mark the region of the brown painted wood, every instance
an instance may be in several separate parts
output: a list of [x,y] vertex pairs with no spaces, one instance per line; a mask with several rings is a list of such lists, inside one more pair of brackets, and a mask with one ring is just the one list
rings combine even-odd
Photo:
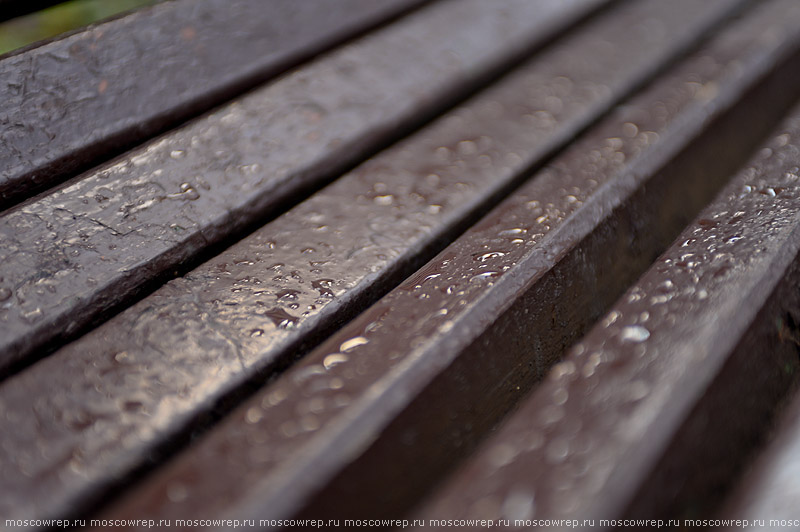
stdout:
[[[157,4],[81,30],[62,38],[24,49],[0,59],[0,169],[0,210],[83,170],[248,90],[298,63],[403,12],[424,3],[420,0],[341,0],[333,10],[325,0],[294,1],[288,0],[177,0]],[[0,16],[21,13],[53,2],[6,2],[0,5]]]
[[[141,514],[173,519],[186,514],[272,519],[292,516],[354,518],[396,516],[472,446],[557,357],[650,263],[715,192],[797,96],[800,41],[793,31],[800,13],[786,1],[778,1],[724,31],[720,36],[582,138],[411,278],[343,328],[243,406],[199,442],[102,515],[108,519]],[[626,5],[630,23],[618,11],[586,31],[587,43],[620,42],[620,50],[636,49],[620,26],[648,28],[631,20],[684,15],[688,7],[654,2]],[[503,154],[485,153],[477,146],[447,145],[456,161],[489,155],[493,161]],[[760,122],[749,129],[729,126],[756,115]],[[381,191],[399,199],[405,196],[390,188]],[[487,134],[494,146],[504,137]],[[511,116],[504,118],[507,133],[512,127]],[[462,166],[460,176],[478,163]],[[517,109],[497,99],[503,109]],[[559,69],[572,62],[561,59]]]
[[605,0],[548,1],[532,4],[526,0],[506,0],[488,3],[481,0],[437,2],[377,32],[334,51],[268,85],[83,176],[66,187],[3,214],[0,223],[0,375],[38,357],[132,299],[142,288],[164,279],[213,245],[221,246],[327,180],[457,100],[506,63],[529,52]]
[[[800,111],[799,107],[716,198],[610,311],[549,373],[548,377],[468,463],[459,470],[417,516],[421,518],[490,518],[511,520],[576,519],[578,527],[558,526],[553,530],[616,528],[605,520],[642,519],[678,520],[713,517],[716,505],[763,438],[778,407],[797,380],[800,364],[795,338],[800,307],[800,196],[798,190]],[[765,8],[783,16],[792,6],[778,2]]]
[[[717,0],[700,4],[688,0],[679,11],[656,0],[627,4],[547,49],[520,70],[402,142],[385,151],[181,279],[177,279],[101,327],[0,386],[0,399],[11,413],[0,449],[30,449],[22,455],[5,455],[0,460],[0,482],[15,486],[6,511],[53,515],[95,499],[107,485],[141,465],[142,458],[170,444],[221,398],[261,371],[270,370],[307,349],[320,336],[365,306],[377,293],[398,280],[501,193],[528,175],[528,170],[565,143],[666,62],[682,52],[740,4],[735,0]],[[42,473],[29,478],[31,466]],[[658,23],[665,31],[651,31]]]

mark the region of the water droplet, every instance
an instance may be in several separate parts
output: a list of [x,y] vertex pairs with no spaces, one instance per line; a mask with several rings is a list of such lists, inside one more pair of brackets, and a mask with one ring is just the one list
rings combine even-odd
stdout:
[[448,147],[443,146],[441,147],[436,148],[435,153],[436,157],[443,161],[444,161],[448,160],[451,156],[451,151]]
[[29,311],[23,312],[21,315],[24,321],[29,323],[33,323],[37,321],[43,317],[43,313],[40,307],[37,307]]
[[303,430],[307,432],[313,431],[318,429],[320,425],[318,420],[316,417],[308,415],[303,417],[300,421],[300,425]]
[[550,463],[556,464],[564,461],[569,453],[569,443],[564,437],[558,438],[550,443],[545,450],[546,457]]
[[505,499],[503,503],[501,512],[506,520],[513,521],[519,520],[523,521],[530,520],[534,513],[534,499],[532,495],[524,491],[512,491]]
[[285,421],[280,427],[280,431],[285,437],[290,438],[296,435],[298,431],[296,426],[294,422],[290,421]]
[[558,363],[551,368],[550,376],[552,379],[557,381],[567,376],[575,373],[576,369],[575,364],[571,361],[568,360],[563,362]]
[[602,320],[602,325],[607,328],[612,324],[618,320],[621,314],[618,310],[613,310]]
[[495,258],[502,257],[506,254],[502,252],[488,252],[478,256],[474,256],[474,260],[477,260],[483,262]]
[[256,329],[252,329],[250,332],[250,337],[259,337],[263,336],[265,330],[257,328]]
[[311,285],[315,289],[319,291],[320,297],[326,297],[331,298],[336,297],[330,287],[334,281],[331,279],[320,279],[318,280],[312,281]]
[[567,389],[563,387],[558,387],[553,393],[553,400],[555,404],[559,405],[563,405],[567,400],[569,396]]
[[647,383],[641,380],[634,380],[628,387],[628,397],[630,401],[638,401],[642,399],[647,396],[650,392],[649,385],[648,387]]
[[271,406],[276,406],[285,400],[288,395],[286,391],[282,389],[278,389],[273,391],[269,393],[265,399],[261,403],[265,408]]
[[245,419],[246,423],[250,424],[254,424],[259,422],[263,417],[263,413],[261,409],[257,407],[252,407],[247,410],[245,415]]
[[271,319],[277,328],[289,328],[293,326],[298,322],[299,318],[293,316],[289,314],[283,309],[278,307],[274,307],[264,313],[265,316]]
[[488,455],[489,459],[496,468],[500,468],[512,462],[518,454],[513,447],[507,444],[500,443],[491,448]]
[[172,150],[170,153],[170,157],[174,159],[180,159],[184,157],[185,157],[185,151],[183,150]]
[[595,370],[602,360],[601,354],[596,352],[590,355],[587,362],[582,369],[582,373],[584,377],[591,377],[595,372]]
[[623,133],[626,137],[633,138],[637,135],[639,130],[637,125],[631,122],[626,122],[623,126]]
[[368,339],[362,336],[358,336],[347,340],[340,345],[340,351],[346,353],[352,350],[361,345],[368,344]]
[[433,274],[429,274],[418,283],[414,284],[414,288],[417,289],[421,288],[426,282],[437,278],[441,276],[440,272]]
[[240,171],[245,174],[255,174],[261,170],[261,165],[257,163],[246,165],[239,166]]
[[387,206],[392,204],[394,200],[394,199],[393,195],[389,194],[390,195],[386,195],[376,196],[373,201],[377,204]]
[[292,300],[296,300],[298,295],[300,292],[298,290],[290,289],[285,289],[280,291],[276,294],[276,298],[279,299]]
[[494,277],[499,276],[501,273],[494,271],[489,271],[478,274],[474,276],[469,280],[472,282],[477,282]]
[[188,182],[185,182],[180,185],[180,191],[182,192],[170,194],[167,197],[170,199],[181,199],[193,201],[199,198],[201,196],[194,187]]
[[335,353],[329,355],[325,357],[323,361],[323,365],[326,370],[331,368],[336,365],[346,362],[349,358],[347,354],[341,353]]
[[12,291],[9,288],[5,287],[0,287],[0,302],[8,300],[12,295]]
[[459,142],[457,146],[458,152],[462,155],[471,155],[477,153],[478,149],[477,145],[474,141],[468,140],[464,140]]
[[183,196],[186,200],[193,201],[199,199],[200,195],[195,188],[194,188],[190,186],[184,190],[183,191]]
[[623,341],[636,342],[642,342],[648,339],[650,335],[650,333],[646,328],[639,325],[635,325],[633,326],[627,326],[623,328],[621,334],[621,338]]
[[444,290],[445,294],[451,295],[455,293],[458,289],[459,285],[457,284],[451,284],[453,285],[448,285]]

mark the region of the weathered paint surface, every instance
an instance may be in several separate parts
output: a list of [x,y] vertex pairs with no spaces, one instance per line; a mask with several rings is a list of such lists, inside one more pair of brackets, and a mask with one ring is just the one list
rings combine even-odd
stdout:
[[[486,422],[469,412],[453,421],[460,396],[466,410],[480,410],[473,398],[503,402],[487,391],[512,397],[518,369],[500,361],[507,353],[495,343],[477,344],[475,350],[496,361],[472,371],[455,361],[517,298],[546,276],[566,253],[619,207],[622,221],[632,212],[620,207],[659,180],[656,175],[695,141],[715,152],[721,147],[703,136],[708,124],[738,103],[746,110],[754,100],[742,99],[749,89],[765,80],[776,64],[784,66],[799,43],[782,41],[778,35],[792,35],[794,21],[784,18],[785,3],[754,19],[736,25],[640,97],[636,98],[578,143],[401,286],[347,326],[240,409],[209,436],[105,516],[121,516],[142,513],[173,517],[190,511],[235,515],[285,516],[310,503],[309,516],[325,505],[312,497],[342,472],[376,437],[385,452],[369,464],[394,489],[386,491],[369,482],[368,466],[355,468],[365,474],[346,486],[337,481],[319,497],[330,497],[345,516],[350,502],[382,502],[381,493],[396,499],[416,473],[429,467],[435,460],[410,465],[405,457],[458,451],[449,440],[473,437],[468,423]],[[693,207],[695,213],[727,177],[729,168],[708,159],[686,179],[677,168],[665,175],[700,193],[689,208],[682,193],[661,212],[649,213],[646,209],[661,199],[658,188],[634,201],[644,222],[627,229],[648,230],[666,220],[676,235]],[[560,308],[571,308],[591,297],[571,299],[581,281],[565,281],[559,293],[532,294],[528,316],[519,318],[523,329],[513,330],[524,344],[546,334],[530,326],[537,313],[558,297],[566,297]],[[598,248],[580,259],[587,279],[595,272],[585,271],[601,254],[622,265],[644,248],[654,252],[647,238],[629,250],[628,232],[615,240],[614,256],[599,238]],[[403,430],[395,430],[391,420],[440,374],[450,373],[458,383],[437,393],[435,380]],[[611,22],[594,29],[606,41],[623,33]],[[717,182],[706,191],[691,179],[706,170]],[[522,132],[506,136],[490,135],[494,146],[522,136]],[[755,145],[757,133],[733,135],[747,145]],[[778,91],[784,103],[797,93],[787,88]],[[519,367],[520,372],[546,371],[542,368]],[[638,258],[638,266],[644,271],[648,257]],[[490,339],[502,343],[502,331]],[[782,114],[776,97],[774,114]],[[601,286],[607,279],[600,277],[593,282]],[[358,492],[338,492],[342,486]],[[636,273],[631,267],[626,282]],[[548,322],[550,313],[539,313]],[[602,230],[614,234],[614,226]]]
[[[666,61],[679,53],[739,3],[719,0],[713,3],[686,2],[684,10],[665,9],[662,2],[635,3],[603,18],[593,27],[564,40],[501,82],[406,140],[390,148],[186,276],[176,280],[91,333],[0,386],[0,398],[10,415],[5,421],[17,427],[5,443],[32,451],[0,460],[3,480],[14,484],[20,497],[9,503],[10,511],[49,513],[82,497],[89,497],[113,476],[127,471],[159,443],[181,431],[191,419],[208,409],[213,401],[277,359],[291,355],[309,335],[363,304],[370,291],[402,270],[495,195],[526,175],[529,167],[563,144]],[[32,385],[48,383],[35,395]],[[27,489],[41,494],[35,498],[24,494]],[[336,357],[327,361],[335,369]]]
[[38,353],[47,343],[70,335],[135,293],[142,285],[167,273],[212,244],[221,244],[245,226],[253,224],[301,192],[315,186],[404,132],[404,127],[433,113],[495,68],[531,48],[601,0],[550,0],[533,4],[525,0],[506,0],[488,3],[481,0],[459,0],[435,4],[377,32],[333,52],[212,113],[131,152],[51,194],[17,208],[0,217],[0,307],[0,371]]
[[[421,4],[423,0],[341,0],[333,10],[321,7],[328,2],[317,0],[298,2],[290,0],[177,0],[146,8],[114,20],[93,25],[70,36],[4,57],[0,62],[0,209],[59,181],[122,148],[135,145],[196,114],[206,110],[349,37],[407,9]],[[0,17],[22,4],[31,11],[52,1],[0,1]]]
[[[797,317],[800,312],[800,193],[798,170],[800,163],[800,108],[796,110],[726,187],[585,338],[575,345],[522,406],[421,512],[420,516],[522,519],[598,519],[706,517],[769,426],[770,417],[798,376]],[[773,3],[789,13],[793,5]],[[749,518],[775,515],[750,513]]]

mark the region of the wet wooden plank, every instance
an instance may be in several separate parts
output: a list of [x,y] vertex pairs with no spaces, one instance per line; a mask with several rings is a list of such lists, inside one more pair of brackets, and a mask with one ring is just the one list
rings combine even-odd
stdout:
[[[208,435],[108,511],[106,517],[149,515],[174,518],[187,513],[245,518],[322,517],[355,518],[397,516],[475,443],[576,337],[637,277],[714,194],[799,93],[800,79],[796,76],[800,43],[794,30],[800,11],[786,0],[765,5],[764,11],[729,28],[690,59],[592,130],[412,277],[342,329],[246,403]],[[651,22],[682,14],[693,5],[647,2],[626,5],[628,15],[643,22],[630,22],[619,12],[585,31],[604,36],[595,42],[619,42],[623,51],[642,47],[622,43],[633,36],[619,28],[645,28],[653,36]],[[511,116],[505,118],[504,135],[487,135],[495,144],[518,138]],[[760,121],[748,129],[729,127],[756,116]],[[585,55],[573,55],[597,63],[601,54]],[[559,60],[560,69],[572,62]]]
[[4,21],[13,18],[32,13],[52,6],[63,2],[65,0],[0,0],[0,21]]
[[655,70],[698,39],[741,3],[731,0],[708,2],[681,1],[682,11],[650,0],[627,4],[548,49],[498,84],[362,165],[183,278],[177,279],[89,334],[1,385],[0,396],[11,431],[0,430],[0,449],[16,451],[0,456],[0,488],[14,487],[3,511],[52,516],[102,492],[102,487],[141,463],[141,459],[175,437],[222,397],[253,376],[284,364],[366,305],[380,291],[399,280],[497,196],[528,175],[529,168],[566,143]]
[[0,101],[4,102],[0,118],[0,208],[6,207],[83,170],[256,86],[287,68],[408,9],[421,4],[422,0],[390,0],[384,3],[367,0],[342,0],[335,9],[323,8],[324,0],[297,2],[290,0],[177,0],[143,8],[120,18],[94,25],[66,37],[0,59]]
[[431,518],[478,517],[527,522],[533,519],[577,519],[582,530],[616,528],[600,520],[659,519],[709,518],[745,462],[757,448],[776,411],[800,373],[796,338],[800,311],[800,188],[798,184],[800,109],[795,109],[791,119],[780,127],[764,147],[610,311],[565,357],[480,452],[458,471],[418,515]]
[[167,276],[210,246],[228,241],[301,195],[355,163],[481,83],[483,78],[536,46],[604,0],[548,0],[534,5],[526,0],[491,2],[469,0],[436,3],[334,52],[198,120],[89,173],[63,189],[7,212],[0,220],[0,373],[43,354],[49,346],[74,336],[88,324],[129,300],[142,286]]

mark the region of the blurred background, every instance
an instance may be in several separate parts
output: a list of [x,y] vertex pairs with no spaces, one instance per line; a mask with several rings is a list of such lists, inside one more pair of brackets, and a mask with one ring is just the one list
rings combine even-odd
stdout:
[[0,24],[0,55],[4,54],[44,39],[50,38],[58,35],[145,5],[153,4],[160,0],[73,0],[38,12],[11,20]]

